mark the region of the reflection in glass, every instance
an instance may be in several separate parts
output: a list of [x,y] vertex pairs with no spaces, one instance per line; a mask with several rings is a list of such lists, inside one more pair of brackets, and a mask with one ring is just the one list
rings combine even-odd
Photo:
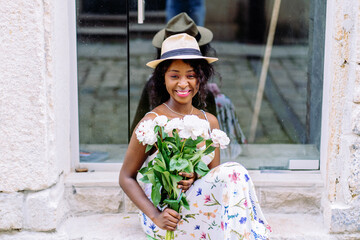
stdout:
[[126,28],[125,1],[102,1],[97,0],[93,1],[77,1],[77,37],[78,71],[79,119],[80,151],[80,162],[110,162],[117,161],[121,152],[121,144],[127,144],[127,124],[128,120],[127,113],[128,109],[127,104],[127,79]]

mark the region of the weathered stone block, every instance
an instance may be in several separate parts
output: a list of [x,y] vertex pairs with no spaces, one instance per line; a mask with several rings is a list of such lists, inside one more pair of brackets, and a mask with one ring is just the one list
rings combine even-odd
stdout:
[[351,155],[350,156],[350,165],[349,169],[350,173],[348,174],[351,175],[347,178],[349,190],[351,195],[351,201],[355,200],[356,198],[359,202],[360,196],[360,168],[359,170],[360,162],[360,142],[356,142],[350,147],[350,151]]
[[356,109],[352,112],[351,123],[351,128],[352,132],[358,135],[360,135],[360,110]]
[[321,193],[318,189],[308,188],[259,188],[261,203],[262,208],[266,209],[266,212],[277,213],[277,212],[286,213],[319,213],[321,202]]
[[23,224],[23,194],[21,193],[0,193],[0,230],[2,230],[21,229]]
[[33,230],[34,231],[51,231],[55,229],[64,216],[66,214],[67,210],[64,199],[64,183],[61,181],[51,188],[41,191],[33,193],[28,193],[25,202],[25,219],[24,228]]
[[0,240],[69,240],[69,238],[67,234],[65,233],[59,233],[55,232],[49,233],[44,233],[32,232],[22,231],[24,232],[4,233],[0,234]]
[[105,213],[118,213],[121,205],[123,201],[123,193],[119,187],[74,187],[66,189],[66,199],[70,209],[71,213],[78,214]]
[[[356,86],[355,89],[353,98],[353,102],[356,103],[360,103],[360,87],[358,86]],[[358,74],[359,76],[360,74],[360,73]],[[360,80],[359,81],[360,83]]]
[[353,207],[355,208],[335,208],[331,209],[330,231],[332,233],[354,232],[358,232],[360,228],[360,211],[358,207]]

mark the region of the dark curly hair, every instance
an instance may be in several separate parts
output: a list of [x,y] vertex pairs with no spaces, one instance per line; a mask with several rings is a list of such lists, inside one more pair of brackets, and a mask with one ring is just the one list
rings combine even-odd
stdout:
[[[204,108],[207,106],[205,100],[208,92],[207,85],[208,80],[213,76],[215,72],[213,66],[204,59],[182,59],[183,62],[190,65],[193,68],[197,78],[199,90],[197,94],[193,97],[193,103],[195,107]],[[164,83],[165,79],[165,74],[167,70],[171,64],[174,60],[166,60],[158,64],[149,80],[150,94],[150,104],[152,109],[161,104],[167,101],[170,97],[168,92]]]

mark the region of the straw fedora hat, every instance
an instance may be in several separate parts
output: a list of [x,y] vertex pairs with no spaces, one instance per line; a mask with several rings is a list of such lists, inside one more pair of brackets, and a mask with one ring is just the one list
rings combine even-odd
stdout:
[[170,36],[176,34],[182,33],[186,33],[194,37],[198,42],[199,46],[205,45],[210,42],[213,38],[213,33],[208,29],[204,27],[198,26],[195,23],[184,11],[169,20],[165,28],[156,33],[152,40],[152,44],[157,48],[161,48],[163,41]]
[[146,65],[154,69],[160,62],[170,59],[205,59],[209,63],[215,62],[219,58],[210,57],[206,57],[201,54],[198,43],[195,38],[185,33],[173,35],[164,40],[162,46],[161,51],[161,55],[160,59],[154,60],[147,63]]

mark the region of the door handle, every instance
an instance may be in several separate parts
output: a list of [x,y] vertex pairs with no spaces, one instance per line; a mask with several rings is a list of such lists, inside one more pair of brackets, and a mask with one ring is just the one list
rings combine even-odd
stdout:
[[138,24],[143,24],[145,17],[145,0],[138,0]]

